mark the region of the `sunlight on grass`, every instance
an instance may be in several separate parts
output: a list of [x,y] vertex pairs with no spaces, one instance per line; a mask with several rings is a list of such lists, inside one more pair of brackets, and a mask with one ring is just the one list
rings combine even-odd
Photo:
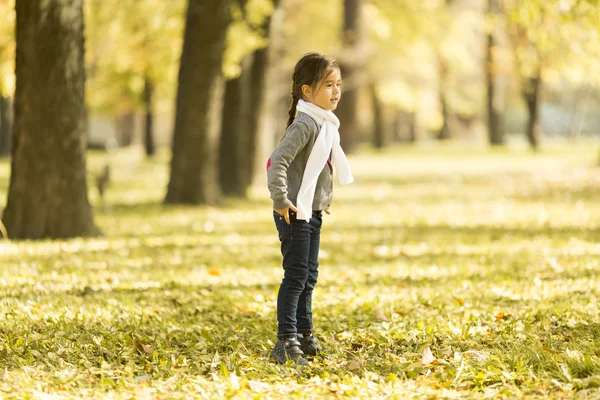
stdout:
[[[161,206],[168,177],[168,154],[162,152],[154,161],[145,160],[139,148],[108,154],[92,152],[89,158],[90,179],[108,161],[114,178],[103,204],[92,187],[89,196],[104,237],[64,241],[0,242],[0,358],[3,369],[0,393],[7,398],[65,397],[70,398],[302,398],[323,396],[365,398],[513,398],[571,398],[591,394],[600,384],[600,352],[597,346],[600,255],[600,176],[595,166],[596,146],[576,145],[566,147],[550,146],[537,155],[521,149],[494,150],[435,146],[397,147],[378,153],[369,150],[350,157],[357,183],[336,188],[331,216],[324,217],[320,274],[314,301],[316,333],[327,351],[323,357],[312,360],[310,368],[274,365],[267,355],[276,338],[275,301],[282,275],[279,249],[266,188],[255,187],[249,200],[226,199],[222,205],[209,207]],[[0,163],[0,191],[7,190],[8,163]],[[432,358],[423,364],[423,351],[430,348]],[[0,192],[3,205],[7,194]]]

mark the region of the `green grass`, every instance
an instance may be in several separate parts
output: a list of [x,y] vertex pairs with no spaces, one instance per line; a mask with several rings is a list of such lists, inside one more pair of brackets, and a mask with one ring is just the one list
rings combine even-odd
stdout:
[[[600,255],[600,173],[594,166],[598,150],[594,144],[549,148],[536,155],[519,149],[493,151],[474,147],[398,147],[379,154],[369,150],[350,158],[357,181],[353,186],[336,187],[331,216],[324,217],[320,274],[313,304],[316,332],[328,352],[305,368],[274,365],[267,357],[276,335],[275,299],[282,275],[278,243],[265,188],[255,188],[249,201],[229,200],[216,207],[167,207],[160,205],[168,177],[167,154],[150,163],[133,149],[111,155],[114,181],[103,206],[92,189],[89,200],[95,205],[95,218],[106,236],[100,238],[34,242],[0,242],[0,397],[11,398],[203,398],[410,398],[593,398],[600,383],[600,327],[598,314]],[[8,164],[0,164],[0,207],[6,199]],[[107,160],[104,154],[92,153],[89,159],[90,175]],[[419,362],[427,346],[438,361],[424,365]]]

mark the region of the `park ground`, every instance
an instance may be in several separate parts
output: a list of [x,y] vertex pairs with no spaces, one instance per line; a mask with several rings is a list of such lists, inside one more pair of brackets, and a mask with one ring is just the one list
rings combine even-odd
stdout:
[[[357,183],[335,189],[332,215],[324,217],[320,273],[313,304],[316,332],[327,352],[306,368],[272,363],[267,356],[276,338],[275,299],[282,275],[278,242],[266,189],[258,186],[247,200],[227,200],[218,206],[180,207],[161,205],[168,178],[168,154],[148,162],[136,148],[111,154],[89,153],[90,180],[108,159],[114,179],[103,203],[92,186],[89,199],[104,237],[62,241],[0,242],[0,398],[113,398],[117,399],[238,398],[597,398],[600,385],[600,329],[598,307],[600,292],[600,170],[597,166],[598,144],[591,142],[581,144],[547,144],[537,155],[519,146],[495,151],[478,146],[432,145],[394,147],[380,153],[365,149],[350,157]],[[10,166],[5,161],[0,164],[0,209],[5,201]]]

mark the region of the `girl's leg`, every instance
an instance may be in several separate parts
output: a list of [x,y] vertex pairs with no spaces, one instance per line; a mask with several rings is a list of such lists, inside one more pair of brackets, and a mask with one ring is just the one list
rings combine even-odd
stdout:
[[318,259],[320,243],[320,235],[322,223],[321,212],[314,212],[309,224],[311,229],[310,238],[310,242],[308,264],[308,275],[305,288],[300,295],[298,305],[296,316],[298,333],[305,334],[311,333],[313,329],[312,318],[312,298],[313,290],[317,282],[318,276],[318,268],[319,264]]
[[280,286],[277,301],[278,337],[280,339],[297,335],[297,317],[298,299],[305,288],[309,274],[309,260],[311,224],[297,220],[295,214],[290,216],[291,224],[287,224],[279,214],[274,213],[274,217],[281,243],[281,250],[283,258],[284,277]]

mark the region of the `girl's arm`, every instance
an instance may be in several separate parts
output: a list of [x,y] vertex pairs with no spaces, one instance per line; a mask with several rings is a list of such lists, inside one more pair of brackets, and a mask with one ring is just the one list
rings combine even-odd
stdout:
[[[279,210],[287,209],[294,206],[288,198],[287,171],[291,163],[299,152],[304,148],[309,141],[310,137],[310,128],[306,123],[296,120],[287,130],[285,136],[275,149],[269,158],[270,164],[267,170],[268,187],[270,192],[270,196],[273,201],[273,210]],[[303,176],[296,177],[301,181]]]

